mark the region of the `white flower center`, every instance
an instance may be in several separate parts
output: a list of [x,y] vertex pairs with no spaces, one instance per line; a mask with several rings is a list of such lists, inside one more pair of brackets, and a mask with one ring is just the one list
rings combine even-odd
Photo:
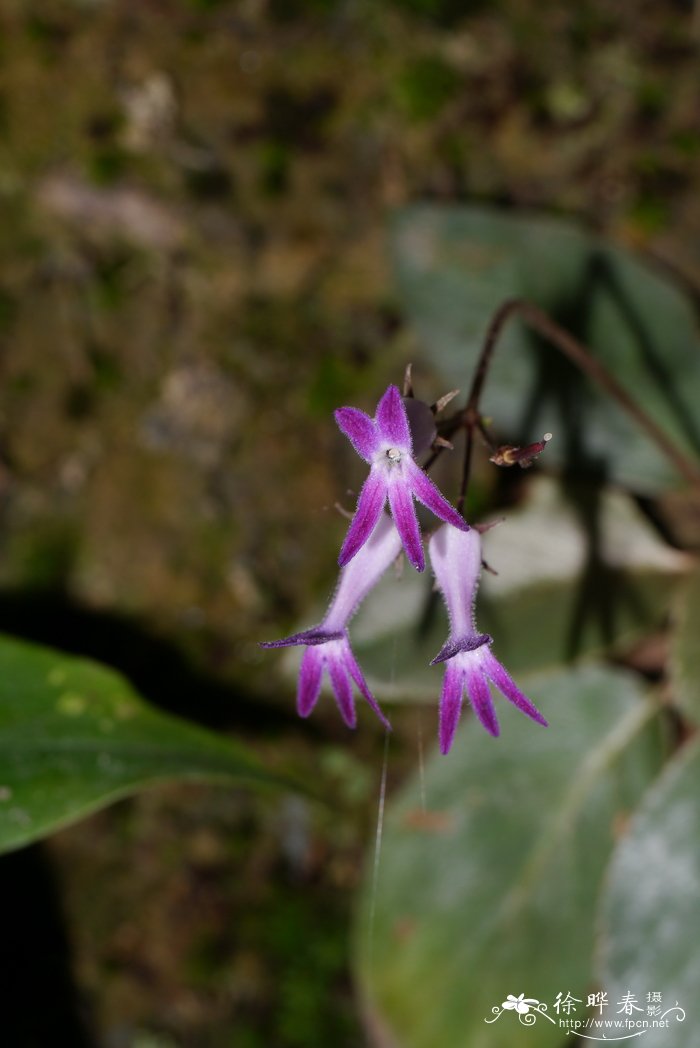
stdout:
[[398,448],[392,447],[386,450],[386,456],[390,463],[394,464],[400,462],[402,455],[402,451]]

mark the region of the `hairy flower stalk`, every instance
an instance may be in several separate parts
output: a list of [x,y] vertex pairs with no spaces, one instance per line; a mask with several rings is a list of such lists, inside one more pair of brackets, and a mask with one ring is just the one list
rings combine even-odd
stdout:
[[447,607],[450,623],[450,634],[446,643],[431,664],[446,663],[440,702],[439,727],[440,751],[446,755],[452,744],[460,714],[465,690],[478,719],[492,736],[500,734],[489,683],[493,683],[504,696],[526,715],[546,727],[547,722],[515,683],[502,665],[491,652],[492,637],[477,631],[474,615],[474,604],[481,571],[481,542],[479,533],[474,529],[466,533],[445,524],[429,540],[430,560]]
[[390,518],[383,513],[356,556],[342,570],[337,587],[325,617],[319,625],[281,640],[261,643],[265,649],[302,645],[306,646],[299,673],[297,697],[297,708],[300,715],[306,718],[311,712],[319,697],[324,669],[327,673],[341,714],[347,726],[354,728],[356,724],[356,713],[352,689],[352,681],[388,730],[390,725],[372,694],[351,649],[347,628],[349,622],[360,604],[401,550],[401,539]]
[[337,424],[361,457],[370,464],[370,472],[360,492],[356,511],[339,555],[339,565],[346,566],[370,538],[387,499],[409,561],[420,572],[425,566],[420,530],[413,501],[414,497],[426,506],[440,519],[463,531],[468,531],[468,524],[443,496],[413,458],[413,446],[406,410],[398,388],[392,384],[379,401],[374,419],[357,408],[343,407],[334,412]]

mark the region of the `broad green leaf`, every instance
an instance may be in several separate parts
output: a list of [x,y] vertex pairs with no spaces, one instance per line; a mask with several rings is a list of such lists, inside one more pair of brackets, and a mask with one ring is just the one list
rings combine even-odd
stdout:
[[661,993],[661,1013],[677,1005],[688,1014],[681,1026],[679,1011],[668,1014],[669,1028],[657,1028],[643,1038],[650,1048],[700,1048],[700,1025],[697,1008],[700,979],[700,953],[697,946],[700,927],[700,748],[696,741],[680,753],[668,766],[663,776],[648,792],[614,855],[601,907],[600,924],[600,977],[612,1004],[631,992],[646,1013],[646,993]]
[[671,645],[670,660],[674,699],[690,717],[696,721],[700,719],[700,570],[696,569],[683,585],[676,608],[675,627],[671,635]]
[[[618,826],[632,809],[660,765],[662,745],[654,706],[642,695],[634,677],[624,672],[589,667],[530,680],[528,693],[549,720],[550,728],[536,726],[502,699],[498,707],[502,723],[502,737],[492,740],[472,717],[460,730],[449,756],[434,755],[427,761],[423,780],[416,775],[386,809],[376,888],[372,869],[367,871],[358,926],[357,975],[368,1010],[398,1048],[511,1048],[522,1032],[512,1011],[487,1024],[508,994],[523,994],[552,1006],[558,992],[583,999],[590,984],[596,899]],[[560,1045],[566,1033],[545,1018],[537,1019],[537,1048]]]
[[6,637],[0,637],[0,852],[15,848],[45,835],[135,790],[165,779],[188,779],[270,783],[275,781],[243,747],[147,706],[120,675],[95,663]]
[[[627,253],[566,222],[544,217],[529,217],[478,207],[412,206],[398,213],[393,227],[392,252],[399,296],[433,364],[448,387],[466,387],[487,326],[495,310],[508,298],[521,297],[534,302],[590,346],[624,386],[681,447],[697,459],[700,454],[700,427],[696,406],[700,398],[700,344],[692,305],[672,282]],[[493,416],[495,433],[514,439],[537,439],[548,430],[556,435],[546,453],[550,461],[565,455],[578,466],[650,494],[679,480],[673,468],[637,426],[560,355],[514,320],[510,322],[496,352],[482,402],[483,413]]]
[[[610,491],[595,497],[584,491],[578,504],[565,500],[555,484],[543,477],[530,484],[528,498],[522,509],[509,514],[503,524],[484,534],[484,558],[499,574],[484,572],[477,604],[477,625],[494,637],[494,651],[514,672],[552,667],[572,657],[606,649],[621,649],[663,623],[679,578],[689,569],[693,561],[662,543],[627,494]],[[431,580],[406,570],[400,578],[387,576],[370,595],[352,625],[353,646],[380,698],[432,699],[439,688],[440,672],[428,664],[446,640],[447,624],[440,597],[431,597]]]

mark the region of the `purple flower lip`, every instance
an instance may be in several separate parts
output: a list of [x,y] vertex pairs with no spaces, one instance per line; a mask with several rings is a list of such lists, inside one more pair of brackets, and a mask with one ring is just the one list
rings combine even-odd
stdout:
[[300,632],[280,640],[275,641],[259,642],[259,646],[266,649],[282,648],[300,645],[314,646],[324,644],[330,641],[342,639],[345,635],[343,630],[331,631],[323,630],[319,625],[306,631]]
[[443,646],[439,653],[430,663],[430,665],[435,665],[446,661],[452,658],[460,652],[469,652],[477,649],[484,645],[492,643],[492,637],[487,634],[473,634],[460,638],[452,639],[451,637]]
[[336,422],[361,457],[370,464],[370,472],[360,492],[356,511],[340,552],[339,563],[341,567],[348,564],[369,539],[387,500],[408,559],[419,572],[424,570],[425,562],[421,536],[413,499],[420,501],[440,519],[463,531],[469,531],[469,525],[444,497],[414,459],[411,435],[405,406],[397,386],[390,385],[379,402],[374,419],[358,409],[351,407],[340,408],[335,413]]

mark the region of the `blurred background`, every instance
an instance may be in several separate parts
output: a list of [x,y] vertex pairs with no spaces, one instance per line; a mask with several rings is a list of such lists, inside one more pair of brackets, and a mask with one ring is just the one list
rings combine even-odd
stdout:
[[[687,287],[700,287],[698,71],[700,20],[694,3],[412,0],[1,0],[0,25],[0,628],[10,633],[97,658],[119,669],[156,705],[247,741],[268,764],[312,777],[331,801],[327,810],[293,795],[271,797],[217,788],[170,786],[137,796],[0,862],[8,1046],[117,1048],[294,1048],[367,1043],[350,975],[349,942],[354,893],[375,823],[384,736],[367,715],[349,736],[327,698],[307,723],[296,723],[293,683],[256,641],[285,635],[330,590],[344,524],[333,503],[351,505],[362,471],[332,423],[331,409],[347,402],[372,411],[381,392],[419,352],[398,303],[387,252],[387,225],[393,209],[415,201],[486,203],[567,216],[682,273]],[[400,731],[390,769],[390,789],[416,766],[415,721]],[[446,391],[428,367],[419,373],[427,399]],[[488,483],[480,498],[495,505]]]

